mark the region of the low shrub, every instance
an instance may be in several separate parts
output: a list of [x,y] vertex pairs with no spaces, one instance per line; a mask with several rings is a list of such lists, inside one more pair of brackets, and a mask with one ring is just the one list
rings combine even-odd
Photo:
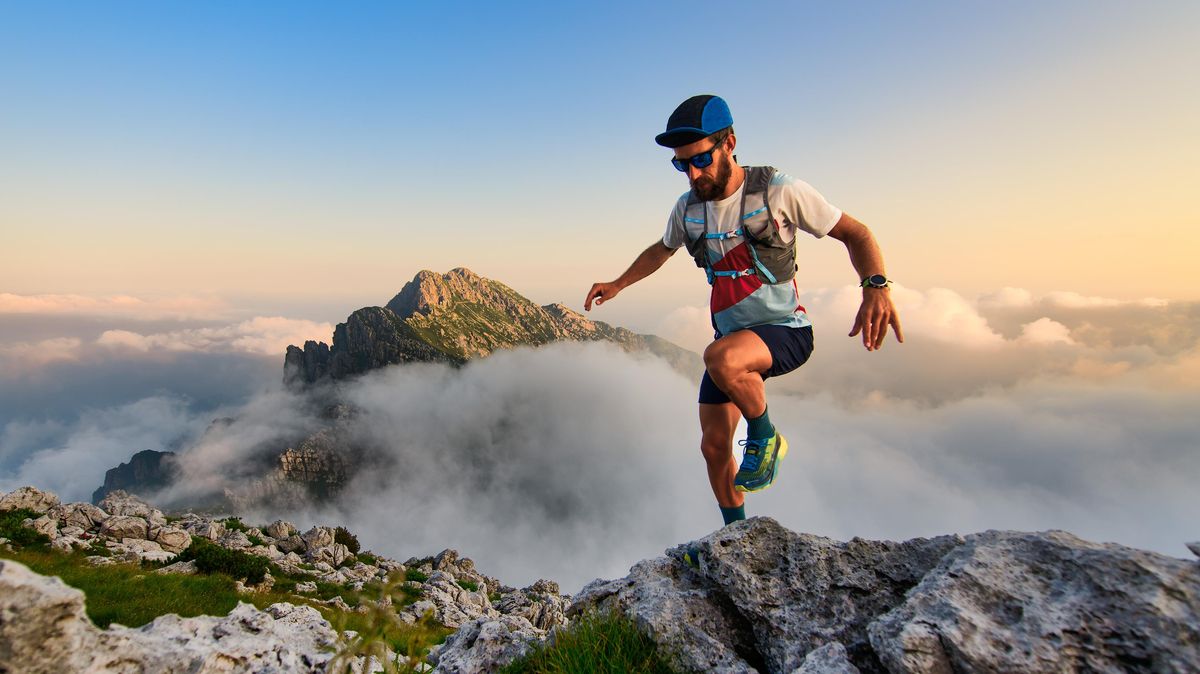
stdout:
[[375,566],[378,562],[378,558],[371,554],[367,553],[362,553],[357,555],[358,561],[371,566]]
[[38,519],[41,515],[30,509],[22,508],[0,513],[0,537],[6,538],[17,548],[48,549],[51,539],[46,535],[21,525],[25,519]]
[[428,580],[429,576],[414,568],[408,568],[405,572],[405,580],[419,582],[424,582]]
[[199,571],[206,574],[217,573],[224,573],[235,579],[245,579],[248,584],[257,584],[262,582],[268,569],[268,560],[259,556],[225,548],[198,537],[193,537],[191,545],[178,556],[175,561],[185,561],[194,560]]
[[357,555],[361,548],[357,537],[342,526],[338,526],[335,530],[334,541],[345,545],[351,553]]
[[471,592],[477,592],[479,587],[477,582],[469,580],[459,580],[455,582],[461,587]]
[[247,532],[250,528],[242,522],[240,518],[236,517],[230,517],[222,521],[228,531],[236,531]]

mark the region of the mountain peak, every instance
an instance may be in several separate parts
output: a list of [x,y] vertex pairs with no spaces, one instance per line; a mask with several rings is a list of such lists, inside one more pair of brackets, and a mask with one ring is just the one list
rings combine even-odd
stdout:
[[327,377],[339,379],[387,365],[415,361],[461,363],[506,348],[541,345],[560,340],[587,341],[600,340],[611,341],[630,351],[650,350],[688,373],[699,368],[696,356],[664,341],[591,320],[559,303],[541,307],[500,282],[485,278],[461,266],[444,274],[422,269],[383,307],[366,307],[355,312],[335,329],[332,346],[314,342],[289,347],[285,360],[285,383],[311,383]]

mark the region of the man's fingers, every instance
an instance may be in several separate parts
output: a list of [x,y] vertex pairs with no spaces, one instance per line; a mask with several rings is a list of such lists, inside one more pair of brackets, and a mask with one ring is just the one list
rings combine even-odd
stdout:
[[897,315],[893,314],[891,318],[891,324],[894,329],[896,338],[898,342],[903,343],[904,341],[903,335],[900,323]]

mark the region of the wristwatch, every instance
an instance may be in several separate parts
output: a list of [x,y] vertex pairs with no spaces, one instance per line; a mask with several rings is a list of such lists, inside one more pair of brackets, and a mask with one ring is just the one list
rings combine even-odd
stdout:
[[876,274],[867,277],[862,280],[860,285],[864,288],[886,288],[893,282],[885,276],[881,274]]

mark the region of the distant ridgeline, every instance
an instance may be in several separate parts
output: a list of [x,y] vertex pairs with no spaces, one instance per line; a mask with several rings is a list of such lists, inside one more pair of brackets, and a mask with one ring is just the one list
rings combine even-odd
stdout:
[[[356,410],[341,399],[336,387],[314,385],[340,382],[369,371],[395,364],[429,362],[459,365],[502,349],[542,345],[558,341],[609,341],[628,351],[650,352],[692,378],[704,370],[699,356],[661,338],[590,320],[560,304],[539,306],[503,284],[459,267],[444,275],[422,270],[384,307],[359,308],[335,328],[331,345],[307,340],[303,349],[289,345],[284,360],[284,383],[292,390],[304,393],[319,428],[315,431],[299,429],[262,445],[248,465],[241,466],[236,481],[240,486],[178,506],[243,510],[256,506],[287,507],[336,495],[360,467],[380,457],[356,441]],[[176,474],[177,455],[146,450],[106,474],[105,484],[92,495],[95,503],[115,488],[147,496],[170,485]],[[235,432],[235,419],[214,419],[199,442],[220,441],[221,434]]]
[[456,365],[507,348],[542,345],[557,341],[610,341],[629,351],[648,351],[661,357],[689,375],[701,371],[699,356],[658,337],[640,334],[587,319],[561,304],[539,306],[501,283],[477,275],[463,267],[442,275],[422,270],[385,307],[368,307],[357,310],[335,329],[332,348],[323,342],[307,341],[302,348],[289,345],[285,358],[285,384],[296,389],[327,379],[342,379],[388,365],[412,362],[442,362]]

